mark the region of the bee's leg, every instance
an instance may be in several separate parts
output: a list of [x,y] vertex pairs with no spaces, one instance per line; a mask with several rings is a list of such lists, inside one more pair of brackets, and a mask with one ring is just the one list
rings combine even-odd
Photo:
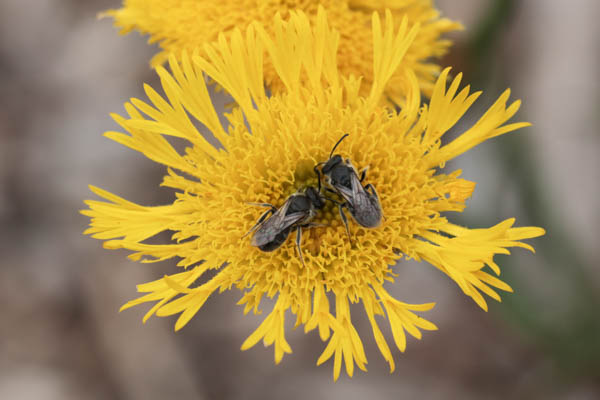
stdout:
[[303,266],[305,266],[304,260],[303,259],[301,245],[302,231],[302,227],[300,226],[297,227],[297,232],[296,243],[300,260],[301,260]]
[[345,203],[343,204],[338,205],[339,211],[341,218],[346,230],[350,243],[351,245],[352,243],[352,239],[349,230],[347,218],[343,210]]
[[331,226],[329,224],[313,223],[312,222],[301,226],[304,228],[322,227],[327,227]]
[[257,229],[264,221],[268,216],[276,211],[276,210],[273,206],[273,208],[268,210],[262,214],[255,225],[245,234],[241,237],[243,238],[245,237]]
[[324,163],[317,163],[319,164],[315,165],[314,170],[317,175],[318,179],[318,191],[320,194],[321,190],[321,174],[318,168],[319,166],[323,164]]
[[276,209],[272,204],[268,203],[260,203],[250,202],[246,202],[246,204],[256,206],[263,207],[267,207],[271,208],[271,209],[276,211]]
[[344,223],[345,228],[350,242],[352,243],[351,235],[350,235],[347,218],[343,210],[344,207],[348,207],[346,203],[342,203],[338,201],[325,196],[324,197],[325,199],[331,201],[336,204],[338,205],[339,212],[343,223]]
[[336,204],[338,205],[339,212],[343,223],[345,227],[350,243],[352,243],[351,235],[350,235],[347,218],[343,210],[344,207],[348,207],[346,203],[342,203],[336,200],[326,197],[325,198],[325,199],[331,201]]
[[[330,201],[339,206],[343,204],[343,203],[340,202],[334,199],[330,198],[326,196],[323,196],[325,199]],[[332,191],[334,194],[336,193]]]
[[366,166],[360,173],[360,180],[361,184],[362,182],[366,177],[367,172],[369,168],[369,166]]
[[368,184],[364,187],[366,191],[371,190],[371,193],[379,202],[379,198],[377,193],[373,185],[372,184]]

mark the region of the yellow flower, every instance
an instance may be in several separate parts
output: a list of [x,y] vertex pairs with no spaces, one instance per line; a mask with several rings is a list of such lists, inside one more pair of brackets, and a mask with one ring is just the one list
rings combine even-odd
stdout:
[[[205,56],[183,54],[180,61],[169,58],[170,73],[157,67],[166,99],[148,86],[144,87],[151,104],[135,99],[125,105],[129,117],[113,116],[127,133],[109,132],[105,135],[169,167],[162,185],[177,190],[173,204],[154,207],[139,205],[92,186],[92,191],[107,201],[86,201],[92,226],[85,232],[103,241],[107,249],[131,249],[130,259],[151,262],[178,257],[183,271],[137,287],[145,295],[124,305],[123,309],[147,302],[156,302],[144,318],[180,314],[174,329],[181,329],[198,311],[212,293],[236,287],[244,293],[239,303],[259,314],[261,298],[277,297],[274,308],[241,347],[246,350],[262,339],[266,345],[274,344],[276,363],[291,349],[285,338],[285,314],[289,309],[307,332],[316,328],[327,345],[317,364],[334,357],[334,380],[339,377],[342,360],[350,377],[355,365],[364,370],[367,362],[361,339],[351,322],[350,303],[362,303],[380,351],[394,371],[392,352],[378,326],[377,315],[388,319],[397,349],[405,351],[407,333],[420,340],[423,330],[435,330],[437,326],[415,314],[432,309],[433,303],[414,305],[395,300],[386,290],[383,283],[394,281],[393,265],[402,257],[424,259],[455,280],[464,293],[486,309],[482,293],[500,301],[495,289],[510,291],[510,287],[492,275],[501,273],[492,256],[508,253],[507,247],[532,247],[519,241],[544,234],[544,230],[534,227],[513,228],[513,218],[486,229],[467,229],[451,223],[441,213],[462,210],[476,185],[459,177],[461,172],[439,173],[439,166],[486,140],[528,125],[524,123],[505,124],[519,109],[519,101],[507,105],[509,94],[507,90],[474,125],[450,143],[442,145],[440,139],[470,107],[480,93],[470,94],[468,87],[458,91],[461,74],[446,88],[447,70],[442,73],[435,86],[429,106],[421,104],[419,83],[412,73],[405,107],[396,112],[380,106],[383,90],[417,34],[417,28],[409,28],[405,18],[396,30],[391,12],[387,12],[383,27],[377,14],[373,16],[374,79],[368,96],[360,96],[361,79],[344,77],[336,66],[338,32],[330,28],[324,12],[320,11],[313,26],[302,12],[292,13],[289,23],[276,16],[272,23],[273,37],[260,25],[251,24],[243,34],[237,29],[228,41],[224,36],[206,49]],[[385,217],[380,228],[366,229],[350,221],[351,244],[331,201],[314,221],[331,225],[304,230],[302,265],[292,238],[274,252],[262,252],[243,237],[264,211],[247,202],[265,202],[280,207],[289,195],[300,188],[317,183],[313,165],[327,159],[332,146],[346,132],[350,136],[335,150],[359,169],[370,166],[366,181],[377,189]],[[232,95],[237,105],[228,116],[229,126],[224,129],[211,102],[205,82],[208,76]],[[263,86],[263,56],[267,52],[284,87],[278,96],[268,96]],[[213,148],[197,129],[199,123],[208,128],[223,147]],[[164,231],[174,232],[170,243],[150,244],[146,240]],[[190,142],[184,152],[178,152],[167,139],[170,135]],[[202,276],[211,269],[210,280]]]
[[[441,17],[430,0],[212,0],[125,0],[123,8],[104,13],[113,17],[122,34],[135,30],[150,35],[149,43],[158,42],[162,50],[152,60],[151,65],[156,66],[163,64],[172,52],[178,57],[186,50],[202,49],[205,44],[216,40],[222,32],[228,39],[236,27],[243,30],[253,21],[260,21],[269,33],[273,31],[271,23],[276,13],[281,13],[285,20],[292,10],[303,10],[313,23],[320,4],[326,9],[331,26],[340,32],[338,51],[338,69],[343,76],[363,77],[361,93],[366,95],[373,80],[373,54],[371,24],[371,15],[373,11],[383,12],[386,8],[390,9],[396,26],[406,15],[410,28],[417,23],[422,27],[409,47],[402,63],[389,80],[386,94],[398,104],[403,104],[403,95],[410,84],[407,74],[409,70],[414,71],[420,83],[421,90],[426,94],[430,94],[440,69],[435,60],[444,55],[451,44],[449,40],[440,38],[447,32],[462,29],[460,24]],[[283,86],[271,63],[265,64],[265,80],[272,90],[281,90]]]

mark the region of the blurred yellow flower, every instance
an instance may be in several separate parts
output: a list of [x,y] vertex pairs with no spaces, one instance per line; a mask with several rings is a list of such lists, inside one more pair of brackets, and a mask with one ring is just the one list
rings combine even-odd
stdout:
[[[186,50],[191,51],[215,40],[222,32],[228,39],[236,27],[243,30],[253,21],[260,21],[269,33],[273,32],[271,22],[277,12],[286,20],[291,10],[301,10],[314,22],[319,4],[326,9],[331,26],[339,32],[338,61],[339,72],[344,76],[362,77],[361,94],[366,95],[373,80],[373,54],[371,24],[371,15],[373,11],[383,12],[386,8],[391,10],[395,25],[399,25],[404,16],[408,18],[409,27],[418,24],[422,27],[408,49],[403,61],[389,80],[386,94],[397,104],[403,104],[403,95],[410,84],[407,74],[409,70],[415,73],[425,94],[430,94],[440,69],[435,61],[445,54],[452,42],[442,38],[442,34],[463,28],[460,24],[441,17],[430,0],[210,0],[125,0],[121,9],[107,11],[105,15],[114,16],[114,23],[124,34],[134,30],[150,35],[149,43],[158,42],[162,50],[152,60],[151,65],[156,66],[163,64],[172,52],[178,57]],[[272,90],[277,91],[283,88],[277,73],[268,59],[265,68],[265,80]]]
[[[482,293],[500,301],[495,289],[510,291],[510,287],[492,275],[501,273],[492,256],[507,253],[510,246],[531,247],[519,241],[544,234],[543,229],[534,227],[513,228],[513,218],[486,229],[467,229],[451,223],[441,213],[462,211],[476,184],[460,178],[461,170],[442,175],[437,168],[483,141],[528,125],[524,123],[505,124],[519,109],[519,101],[507,105],[509,94],[507,90],[472,127],[444,146],[440,139],[474,103],[479,93],[469,94],[468,86],[459,92],[460,73],[447,88],[445,69],[435,85],[429,105],[421,105],[420,90],[415,73],[408,74],[410,84],[405,107],[396,112],[380,106],[384,89],[419,32],[417,27],[410,28],[405,18],[395,29],[392,14],[387,11],[384,27],[376,13],[373,17],[373,82],[367,96],[361,96],[361,80],[343,75],[336,65],[338,32],[329,27],[326,15],[321,9],[313,25],[304,13],[292,13],[289,23],[277,17],[270,23],[272,34],[259,24],[251,24],[244,33],[237,30],[206,48],[204,54],[169,58],[170,73],[157,66],[166,99],[148,86],[144,87],[151,104],[135,99],[125,105],[129,117],[113,116],[127,133],[107,132],[106,136],[169,167],[162,185],[177,190],[173,204],[151,207],[136,204],[92,186],[92,191],[107,201],[86,201],[92,226],[85,232],[104,242],[106,249],[131,249],[130,259],[152,262],[178,257],[183,271],[137,287],[145,295],[124,305],[123,309],[147,302],[156,302],[144,318],[180,314],[175,325],[176,331],[188,323],[212,293],[236,287],[244,293],[239,303],[258,314],[263,297],[277,297],[273,310],[241,346],[247,350],[262,339],[266,345],[274,344],[276,363],[291,349],[285,338],[285,313],[289,309],[306,331],[318,329],[322,340],[329,341],[317,364],[334,357],[334,379],[338,378],[343,360],[348,375],[352,376],[355,364],[364,371],[367,361],[360,338],[351,321],[350,303],[362,302],[378,347],[393,371],[393,354],[379,327],[376,316],[387,318],[398,350],[405,351],[407,333],[420,340],[423,330],[435,330],[437,326],[415,314],[433,308],[433,303],[413,305],[396,300],[384,288],[385,281],[394,282],[393,266],[402,256],[428,261],[453,279],[465,293],[486,310],[486,302]],[[291,193],[307,185],[317,185],[313,165],[327,158],[332,146],[345,132],[350,135],[336,150],[360,169],[370,166],[366,182],[376,186],[385,216],[380,227],[368,230],[350,221],[351,244],[332,204],[319,214],[317,222],[328,222],[330,226],[305,230],[302,265],[292,239],[274,252],[262,252],[243,237],[263,211],[246,203],[263,201],[280,207]],[[233,97],[237,105],[228,116],[229,125],[225,131],[211,102],[205,82],[209,76]],[[283,86],[278,96],[268,96],[263,86],[263,58],[266,51]],[[212,147],[197,129],[199,123],[208,128],[223,147]],[[174,232],[170,243],[153,245],[146,240],[164,231]],[[182,153],[173,148],[166,136],[184,139],[190,144]],[[213,269],[208,280],[203,275]]]

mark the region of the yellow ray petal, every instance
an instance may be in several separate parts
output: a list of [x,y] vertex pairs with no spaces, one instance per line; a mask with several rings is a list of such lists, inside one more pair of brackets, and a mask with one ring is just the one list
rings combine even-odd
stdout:
[[487,264],[499,275],[499,268],[493,261],[494,254],[509,254],[507,247],[525,247],[519,240],[537,237],[544,234],[544,229],[533,227],[512,228],[515,219],[508,219],[490,228],[484,229],[469,229],[448,223],[442,229],[453,237],[446,237],[429,232],[422,236],[428,241],[416,240],[417,252],[420,257],[434,265],[457,282],[465,294],[473,298],[480,307],[487,311],[487,305],[484,298],[480,294],[478,290],[499,301],[499,296],[490,286],[506,291],[512,292],[510,286],[482,270]]

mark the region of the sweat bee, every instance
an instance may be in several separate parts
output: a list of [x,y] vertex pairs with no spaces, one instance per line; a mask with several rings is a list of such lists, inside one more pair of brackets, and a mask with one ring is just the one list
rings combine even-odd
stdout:
[[250,203],[248,204],[270,208],[260,216],[256,224],[244,235],[244,237],[255,231],[251,241],[252,246],[258,247],[261,251],[268,252],[273,251],[280,247],[285,241],[293,229],[296,229],[296,244],[301,262],[304,264],[301,248],[302,228],[316,227],[325,225],[310,222],[316,214],[317,210],[323,208],[324,204],[324,200],[317,189],[311,186],[297,192],[288,197],[282,206],[278,208],[268,203]]
[[[340,216],[345,226],[349,239],[350,236],[347,219],[343,209],[346,207],[354,219],[358,224],[366,228],[375,228],[379,226],[383,217],[383,213],[376,190],[372,184],[362,185],[369,167],[364,168],[359,175],[349,159],[343,159],[339,154],[333,155],[336,148],[349,134],[344,134],[335,145],[331,151],[328,160],[317,164],[314,169],[318,177],[319,186],[318,190],[321,191],[321,173],[324,175],[326,183],[330,186],[325,189],[342,197],[344,201],[340,202],[326,197],[326,199],[336,203],[338,205]],[[322,166],[321,170],[318,169]]]

